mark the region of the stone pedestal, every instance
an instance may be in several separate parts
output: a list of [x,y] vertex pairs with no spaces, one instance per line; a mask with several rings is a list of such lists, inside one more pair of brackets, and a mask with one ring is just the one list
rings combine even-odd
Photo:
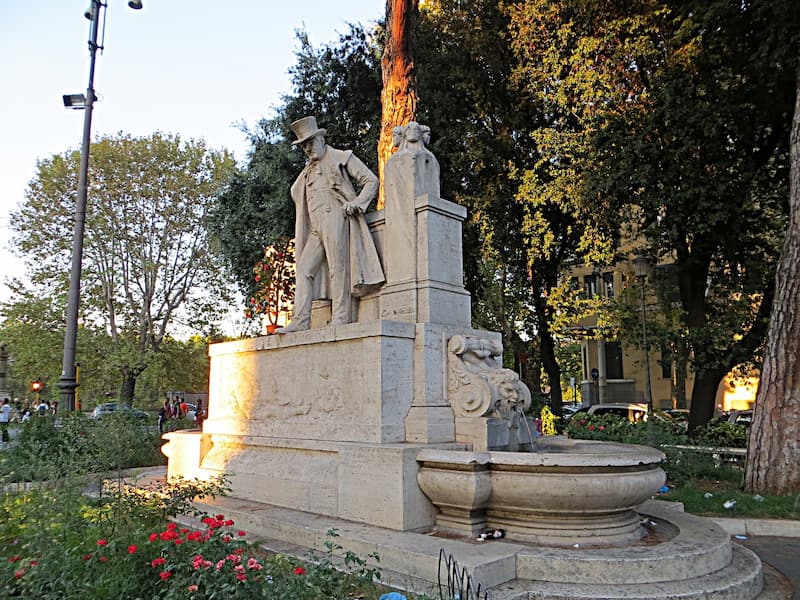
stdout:
[[[398,207],[387,203],[385,214],[384,250],[387,281],[380,295],[380,318],[418,323],[471,326],[471,309],[469,293],[463,287],[461,224],[466,216],[466,209],[460,205],[425,194],[408,200],[408,206]],[[397,223],[413,218],[415,237],[409,238],[407,228],[392,227]]]
[[[417,452],[428,447],[467,449],[456,441],[455,415],[449,397],[451,355],[447,345],[453,337],[486,341],[486,347],[500,349],[500,333],[472,330],[470,297],[463,285],[461,228],[467,210],[439,197],[438,162],[418,141],[414,151],[405,148],[388,162],[386,209],[366,217],[387,281],[381,289],[356,301],[357,323],[330,326],[330,301],[313,302],[310,330],[212,345],[208,413],[201,432],[167,434],[170,476],[211,476],[224,473],[229,477],[234,497],[401,530],[413,530],[433,526],[436,510],[417,485]],[[482,525],[476,521],[468,529]]]

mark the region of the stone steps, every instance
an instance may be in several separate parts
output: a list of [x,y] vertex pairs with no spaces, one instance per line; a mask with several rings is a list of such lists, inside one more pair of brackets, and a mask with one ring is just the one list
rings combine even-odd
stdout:
[[[444,537],[421,533],[404,532],[233,498],[219,498],[200,507],[211,513],[220,512],[231,518],[267,549],[307,559],[312,550],[318,557],[325,552],[325,541],[332,541],[344,548],[333,553],[341,557],[344,551],[351,551],[361,557],[377,552],[384,581],[396,587],[437,596],[436,586],[439,576],[439,553],[442,548],[488,593],[491,600],[567,600],[572,599],[755,600],[762,590],[763,576],[761,561],[750,550],[731,543],[728,534],[710,520],[672,510],[666,503],[649,501],[639,511],[647,516],[656,536],[648,542],[623,548],[547,548],[505,540],[478,543],[472,539]],[[327,534],[333,528],[338,533],[334,539]],[[783,597],[762,595],[763,600]]]
[[652,600],[750,600],[758,596],[763,586],[761,563],[752,551],[734,544],[731,562],[723,568],[707,575],[675,581],[666,581],[647,583],[614,584],[602,583],[559,583],[524,580],[517,580],[495,587],[489,594],[489,600]]
[[728,534],[710,520],[672,510],[663,502],[649,501],[639,510],[646,515],[651,538],[655,538],[660,543],[641,544],[620,548],[588,549],[529,547],[519,553],[517,560],[517,577],[521,579],[548,581],[556,583],[626,584],[671,581],[700,577],[724,568],[731,560],[731,546]]

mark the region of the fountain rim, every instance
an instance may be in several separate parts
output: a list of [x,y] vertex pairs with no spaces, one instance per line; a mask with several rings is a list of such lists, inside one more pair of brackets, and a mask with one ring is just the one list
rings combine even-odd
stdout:
[[574,440],[558,436],[548,440],[548,446],[535,452],[481,451],[427,448],[420,451],[416,457],[417,463],[426,464],[451,465],[476,469],[508,466],[550,468],[575,468],[620,467],[643,468],[660,466],[666,459],[665,453],[648,446],[591,440]]

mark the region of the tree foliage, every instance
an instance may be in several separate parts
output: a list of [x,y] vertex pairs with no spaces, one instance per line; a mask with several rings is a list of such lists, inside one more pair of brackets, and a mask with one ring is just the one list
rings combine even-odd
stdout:
[[517,75],[531,93],[540,96],[553,120],[536,136],[552,178],[544,194],[564,191],[593,210],[608,227],[627,222],[632,228],[611,227],[610,238],[645,238],[652,256],[674,263],[681,309],[680,325],[686,334],[696,376],[692,402],[692,429],[712,417],[717,384],[732,367],[752,358],[762,342],[773,289],[772,278],[786,216],[787,133],[793,95],[791,75],[797,55],[796,37],[784,21],[798,15],[784,3],[713,1],[662,2],[650,0],[615,5],[596,1],[552,2],[537,0],[512,7],[516,48],[522,60]]
[[293,135],[289,126],[296,119],[315,114],[320,127],[329,129],[325,140],[332,146],[351,149],[374,171],[377,166],[376,145],[380,127],[380,51],[362,26],[351,25],[348,33],[341,35],[337,43],[315,48],[304,31],[298,32],[299,48],[296,53],[296,63],[290,70],[293,93],[284,97],[274,116],[262,119],[252,131],[248,131],[251,147],[246,167],[235,175],[219,197],[210,217],[210,227],[218,248],[245,299],[258,293],[252,270],[262,258],[266,247],[277,242],[280,238],[294,235],[294,205],[289,194],[290,186],[303,167],[305,157],[300,149],[292,146]]
[[[230,154],[209,150],[202,141],[181,142],[180,137],[157,133],[142,139],[122,134],[101,138],[92,145],[89,178],[89,198],[82,277],[82,321],[85,328],[105,332],[109,340],[104,359],[118,370],[121,377],[120,398],[132,401],[137,377],[151,364],[170,331],[179,326],[191,328],[209,327],[225,293],[219,282],[220,266],[210,247],[205,225],[208,211],[221,186],[235,168]],[[16,248],[24,256],[36,290],[58,294],[65,290],[79,154],[70,151],[41,161],[20,208],[12,220]]]
[[[418,120],[432,128],[432,149],[441,164],[443,196],[469,208],[465,227],[465,287],[472,293],[475,324],[501,330],[516,357],[527,351],[541,356],[558,406],[561,374],[556,354],[570,321],[600,307],[596,299],[582,298],[563,272],[576,262],[612,266],[635,249],[674,266],[664,281],[673,311],[662,320],[659,335],[684,357],[691,355],[695,372],[692,426],[710,418],[718,383],[733,366],[759,356],[773,287],[771,283],[786,217],[787,136],[793,94],[792,75],[797,58],[797,11],[788,0],[743,2],[638,0],[621,4],[587,0],[474,1],[438,0],[421,5],[417,33]],[[379,61],[384,33],[379,26],[372,37],[356,25],[336,43],[315,50],[302,33],[292,89],[274,119],[260,123],[268,144],[288,146],[290,121],[315,113],[333,144],[352,148],[373,167],[379,122]],[[263,249],[253,246],[243,273],[247,280]],[[281,183],[285,192],[300,167],[300,160]],[[643,248],[630,248],[631,240],[641,241]],[[257,213],[269,220],[270,211]]]

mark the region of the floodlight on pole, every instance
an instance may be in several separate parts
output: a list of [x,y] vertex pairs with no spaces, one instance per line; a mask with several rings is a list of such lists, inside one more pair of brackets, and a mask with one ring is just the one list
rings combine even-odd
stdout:
[[85,109],[87,101],[85,94],[66,94],[62,96],[63,102],[65,107],[68,108],[79,110]]
[[[86,94],[71,94],[62,96],[65,107],[85,110],[77,195],[75,207],[71,267],[63,353],[62,372],[58,383],[64,409],[68,412],[75,411],[75,391],[77,387],[76,362],[76,348],[83,248],[86,217],[89,155],[90,149],[92,112],[95,99],[94,80],[96,57],[97,50],[102,48],[97,42],[102,14],[107,5],[103,0],[92,0],[84,15],[90,22],[89,46],[90,56],[89,78]],[[129,7],[137,9],[142,9],[141,1],[130,0]]]

